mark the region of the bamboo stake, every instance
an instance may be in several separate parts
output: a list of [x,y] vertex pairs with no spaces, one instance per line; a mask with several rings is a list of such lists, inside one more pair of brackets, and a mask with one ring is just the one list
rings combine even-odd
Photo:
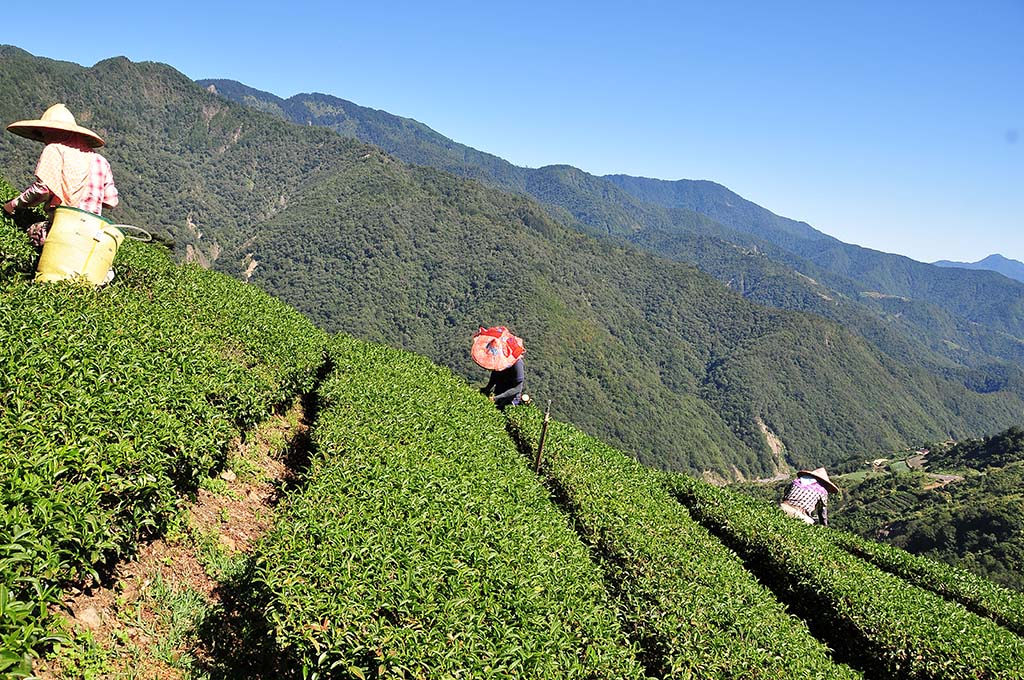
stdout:
[[535,462],[535,474],[539,475],[541,466],[543,450],[546,438],[547,431],[550,420],[550,414],[551,400],[548,400],[547,407],[545,414]]

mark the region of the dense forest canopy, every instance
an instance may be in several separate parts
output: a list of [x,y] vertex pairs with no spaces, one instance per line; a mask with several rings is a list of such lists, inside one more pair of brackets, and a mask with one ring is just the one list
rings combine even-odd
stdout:
[[524,168],[451,140],[423,124],[324,94],[298,94],[286,100],[227,79],[198,81],[227,98],[303,125],[319,125],[379,147],[408,163],[431,166],[505,190],[534,198],[556,219],[576,229],[609,239],[626,239],[663,256],[693,264],[760,304],[823,315],[854,330],[897,360],[922,364],[979,392],[1007,388],[1021,393],[1021,367],[1024,363],[1024,286],[987,272],[944,271],[903,257],[845,244],[801,222],[778,216],[714,182],[699,180],[668,181],[618,175],[594,176],[568,165]]

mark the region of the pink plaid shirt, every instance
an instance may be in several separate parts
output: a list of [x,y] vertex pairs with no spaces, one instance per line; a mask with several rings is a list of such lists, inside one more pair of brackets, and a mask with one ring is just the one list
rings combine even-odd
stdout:
[[118,204],[119,198],[109,163],[102,155],[91,150],[84,142],[79,142],[77,134],[60,143],[48,144],[40,157],[36,172],[37,181],[14,200],[14,207],[31,206],[47,201],[47,208],[51,209],[66,204],[101,216],[103,206],[114,207]]
[[97,215],[101,215],[103,205],[114,207],[119,203],[118,193],[113,181],[112,172],[108,161],[98,153],[93,153],[93,157],[86,190],[77,207]]

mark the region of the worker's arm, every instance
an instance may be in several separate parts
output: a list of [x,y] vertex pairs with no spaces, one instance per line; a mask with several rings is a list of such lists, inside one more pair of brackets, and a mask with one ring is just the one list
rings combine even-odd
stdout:
[[522,388],[522,383],[520,383],[499,394],[493,395],[493,401],[498,402],[505,400],[510,400],[520,392]]
[[106,163],[104,178],[103,197],[102,202],[104,206],[111,208],[116,207],[119,203],[119,193],[114,183],[112,174],[109,167],[109,163]]
[[51,196],[51,192],[45,184],[38,180],[29,187],[18,196],[3,204],[3,210],[9,214],[13,214],[18,208],[25,207],[31,207],[44,202]]

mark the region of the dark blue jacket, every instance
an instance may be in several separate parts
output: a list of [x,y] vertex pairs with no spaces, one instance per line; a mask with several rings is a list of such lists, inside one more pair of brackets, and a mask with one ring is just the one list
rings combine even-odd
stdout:
[[494,400],[497,405],[502,406],[511,404],[518,399],[522,392],[525,379],[524,361],[521,357],[513,366],[503,370],[491,372],[490,379],[485,389],[485,393],[494,393]]

